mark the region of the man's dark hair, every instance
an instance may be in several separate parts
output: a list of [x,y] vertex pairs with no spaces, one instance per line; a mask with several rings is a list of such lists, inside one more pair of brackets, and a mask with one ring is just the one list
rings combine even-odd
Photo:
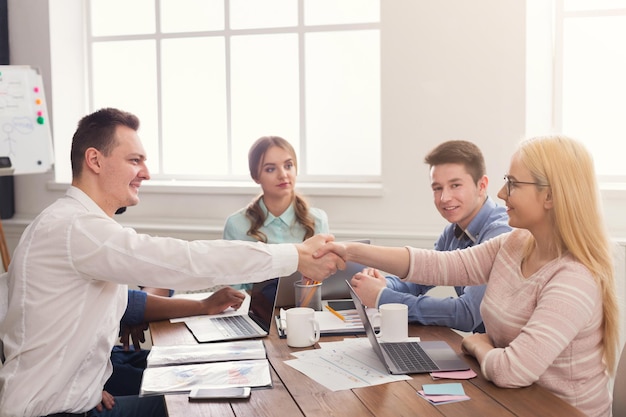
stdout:
[[465,169],[472,177],[476,184],[486,173],[485,161],[481,151],[476,145],[470,142],[462,140],[453,140],[442,143],[432,150],[425,158],[424,162],[431,167],[433,166],[451,163],[464,165]]
[[133,114],[113,108],[104,108],[84,117],[79,121],[77,129],[73,136],[71,152],[71,165],[73,178],[78,178],[82,172],[82,168],[86,150],[92,147],[102,152],[105,156],[109,155],[115,145],[115,134],[117,126],[126,126],[136,131],[139,127],[139,119]]

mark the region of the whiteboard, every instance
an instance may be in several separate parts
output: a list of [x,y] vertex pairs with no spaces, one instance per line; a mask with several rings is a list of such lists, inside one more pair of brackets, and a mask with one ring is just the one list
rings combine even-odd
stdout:
[[47,172],[53,164],[53,153],[49,114],[47,108],[42,77],[37,69],[24,65],[0,65],[0,157],[9,157],[13,168],[13,175],[38,173]]

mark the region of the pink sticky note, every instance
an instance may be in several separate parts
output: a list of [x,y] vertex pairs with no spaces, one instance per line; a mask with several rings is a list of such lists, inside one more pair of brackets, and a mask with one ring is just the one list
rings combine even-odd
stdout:
[[437,372],[433,372],[430,374],[433,379],[470,379],[475,377],[478,375],[472,370],[471,369],[464,371],[457,371]]
[[427,395],[421,390],[416,392],[423,398],[435,405],[469,400],[470,397],[463,395]]

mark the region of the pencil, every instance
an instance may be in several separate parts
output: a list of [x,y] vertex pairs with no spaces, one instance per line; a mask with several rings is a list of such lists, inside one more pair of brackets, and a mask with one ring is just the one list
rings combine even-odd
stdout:
[[325,305],[325,309],[326,307],[331,313],[339,318],[343,321],[345,321],[345,317],[329,306],[327,305]]
[[317,290],[318,289],[317,285],[320,284],[316,281],[313,281],[313,284],[307,284],[311,286],[307,288],[308,292],[304,300],[301,305],[303,307],[307,307],[312,299],[314,294]]
[[310,286],[312,287],[307,288],[308,292],[304,291],[303,292],[300,305],[302,307],[307,307],[312,299],[314,294],[317,289],[317,286],[322,283],[319,281],[315,281],[307,277],[303,276],[301,281],[303,285]]

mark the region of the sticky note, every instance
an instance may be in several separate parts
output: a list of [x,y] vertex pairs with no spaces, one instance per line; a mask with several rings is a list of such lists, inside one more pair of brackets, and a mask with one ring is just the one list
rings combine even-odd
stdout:
[[434,395],[446,395],[461,396],[465,395],[463,387],[461,383],[445,383],[443,384],[423,384],[422,387],[424,394],[429,396]]
[[475,377],[478,375],[472,370],[471,369],[464,371],[453,371],[437,372],[433,372],[430,374],[433,379],[470,379]]

